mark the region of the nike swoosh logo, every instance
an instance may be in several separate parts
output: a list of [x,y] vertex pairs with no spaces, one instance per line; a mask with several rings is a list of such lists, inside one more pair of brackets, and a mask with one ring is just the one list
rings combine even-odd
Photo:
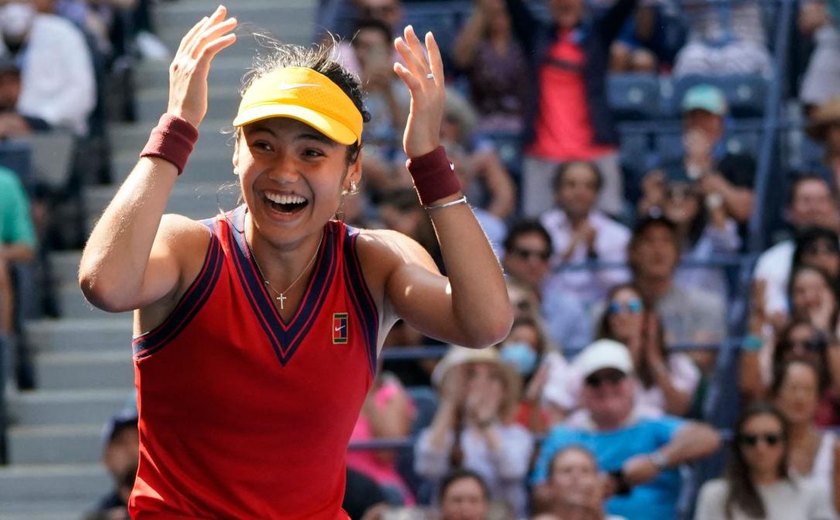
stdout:
[[333,330],[335,330],[335,332],[337,332],[341,331],[344,327],[345,326],[339,326],[341,327],[337,327]]

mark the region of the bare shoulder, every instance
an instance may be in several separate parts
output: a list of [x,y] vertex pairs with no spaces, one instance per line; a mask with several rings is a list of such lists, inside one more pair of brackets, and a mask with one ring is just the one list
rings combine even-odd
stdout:
[[183,289],[193,280],[200,270],[203,264],[210,241],[211,232],[203,223],[178,214],[166,214],[162,217],[153,251],[153,255],[171,256],[177,263],[180,271],[179,289]]
[[384,229],[366,229],[360,231],[358,242],[358,252],[364,268],[368,269],[377,267],[394,268],[400,264],[419,264],[438,272],[434,262],[426,250],[415,240],[397,231]]
[[159,324],[169,315],[201,271],[205,261],[212,233],[204,224],[181,215],[167,214],[162,217],[149,260],[149,266],[154,275],[154,281],[145,289],[149,291],[149,298],[140,308],[140,331],[150,330]]
[[394,316],[386,293],[390,281],[395,279],[397,274],[405,271],[405,267],[412,267],[438,274],[439,271],[428,252],[415,240],[397,231],[379,229],[361,230],[357,242],[357,251],[366,282],[377,302],[385,312],[386,320]]
[[208,228],[202,223],[182,215],[176,214],[166,214],[162,217],[158,232],[158,238],[169,244],[174,248],[189,248],[194,245],[196,241],[208,243],[210,235]]

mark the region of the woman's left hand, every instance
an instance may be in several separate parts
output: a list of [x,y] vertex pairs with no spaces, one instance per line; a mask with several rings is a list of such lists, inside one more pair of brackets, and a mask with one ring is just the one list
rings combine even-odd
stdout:
[[431,32],[425,35],[425,50],[410,24],[404,31],[404,35],[395,39],[395,48],[402,57],[405,64],[394,63],[394,71],[406,85],[410,92],[411,97],[410,110],[403,140],[404,149],[408,158],[416,158],[431,152],[439,146],[445,96],[445,86],[442,60],[439,48]]

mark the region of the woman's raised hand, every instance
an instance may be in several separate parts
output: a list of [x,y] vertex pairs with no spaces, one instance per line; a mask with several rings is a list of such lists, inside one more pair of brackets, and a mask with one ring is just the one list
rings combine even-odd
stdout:
[[183,38],[170,66],[170,86],[167,113],[183,118],[198,128],[207,111],[208,88],[207,81],[211,62],[218,52],[236,42],[236,36],[230,32],[237,27],[237,19],[227,17],[227,9],[221,4],[209,17],[205,17],[190,29]]
[[402,57],[405,64],[394,63],[394,71],[406,85],[410,92],[411,97],[410,110],[403,140],[404,149],[408,158],[415,158],[426,154],[437,148],[440,142],[440,133],[445,97],[445,89],[442,60],[439,48],[431,32],[425,35],[425,50],[411,25],[405,28],[403,36],[395,39],[395,48]]

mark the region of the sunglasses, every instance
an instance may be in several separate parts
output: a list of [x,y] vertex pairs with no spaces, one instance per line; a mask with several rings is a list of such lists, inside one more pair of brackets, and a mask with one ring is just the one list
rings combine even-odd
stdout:
[[637,314],[643,312],[643,302],[639,299],[633,299],[623,303],[616,301],[609,302],[608,311],[609,314],[618,314],[622,312],[627,312],[633,314]]
[[619,371],[610,371],[599,374],[592,374],[585,378],[585,385],[594,388],[598,388],[605,383],[608,383],[614,385],[625,379],[626,375]]
[[775,446],[781,442],[782,438],[781,434],[777,433],[751,434],[747,433],[742,433],[739,437],[739,441],[741,445],[752,447],[758,446],[757,445],[760,440],[764,442],[769,446]]
[[533,250],[522,248],[515,248],[517,247],[511,249],[510,253],[515,256],[523,260],[528,260],[533,257],[538,259],[542,261],[547,261],[550,257],[550,252],[545,251],[541,250]]
[[805,340],[793,341],[787,342],[791,350],[796,349],[798,346],[810,352],[820,352],[826,349],[827,345],[827,341],[823,338],[815,337]]

